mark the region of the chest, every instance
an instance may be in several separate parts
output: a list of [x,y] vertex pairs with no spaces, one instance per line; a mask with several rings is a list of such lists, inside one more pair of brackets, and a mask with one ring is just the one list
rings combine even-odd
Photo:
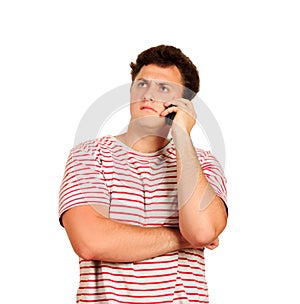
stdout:
[[109,214],[111,218],[124,222],[141,226],[177,226],[178,222],[177,181],[177,174],[176,159],[174,159],[162,156],[149,158],[141,158],[125,155],[122,157],[112,157],[110,162],[106,164],[108,170],[105,176],[110,195],[110,207]]

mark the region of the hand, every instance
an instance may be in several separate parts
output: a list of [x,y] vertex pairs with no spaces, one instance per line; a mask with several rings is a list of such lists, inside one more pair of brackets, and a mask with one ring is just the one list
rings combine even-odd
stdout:
[[181,99],[172,100],[171,102],[165,102],[163,106],[167,107],[171,105],[174,105],[174,107],[170,107],[165,109],[160,115],[165,116],[171,113],[176,113],[176,115],[173,121],[172,129],[172,133],[180,131],[186,131],[189,135],[196,121],[197,116],[192,103],[191,101],[183,98],[179,98]]
[[204,247],[211,250],[212,250],[218,247],[219,245],[219,239],[218,238],[215,240],[210,244],[206,246]]

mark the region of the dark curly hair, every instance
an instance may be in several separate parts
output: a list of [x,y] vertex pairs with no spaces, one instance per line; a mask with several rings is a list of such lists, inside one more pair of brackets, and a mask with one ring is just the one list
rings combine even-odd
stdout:
[[154,64],[163,67],[167,67],[175,65],[179,70],[181,74],[183,80],[183,84],[186,89],[184,90],[183,97],[191,100],[197,93],[199,91],[200,83],[199,73],[196,66],[192,62],[180,49],[173,46],[167,45],[161,45],[149,48],[138,55],[136,63],[132,62],[130,64],[132,81],[134,81],[137,75],[141,69],[144,65]]

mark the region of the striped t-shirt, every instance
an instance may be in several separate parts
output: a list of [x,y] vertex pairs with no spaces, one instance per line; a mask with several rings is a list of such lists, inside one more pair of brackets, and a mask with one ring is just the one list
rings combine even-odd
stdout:
[[[59,217],[70,208],[81,205],[94,204],[107,208],[110,218],[129,224],[145,227],[178,227],[176,150],[172,142],[162,149],[153,153],[142,153],[132,150],[112,136],[106,136],[99,139],[91,140],[82,143],[71,150],[66,166],[65,173],[61,186],[59,208]],[[113,263],[102,261],[90,261],[79,258],[80,274],[80,282],[77,294],[77,303],[204,303],[208,303],[208,293],[205,274],[204,250],[196,249],[183,249],[146,260],[127,263]],[[208,180],[218,195],[226,202],[226,181],[221,166],[210,152],[196,149],[200,164]]]

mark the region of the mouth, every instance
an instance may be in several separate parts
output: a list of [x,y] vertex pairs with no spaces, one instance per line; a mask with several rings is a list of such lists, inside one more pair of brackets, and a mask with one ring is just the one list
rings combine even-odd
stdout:
[[139,108],[141,109],[139,110],[148,110],[152,111],[156,113],[157,111],[151,107],[149,106],[143,106]]

